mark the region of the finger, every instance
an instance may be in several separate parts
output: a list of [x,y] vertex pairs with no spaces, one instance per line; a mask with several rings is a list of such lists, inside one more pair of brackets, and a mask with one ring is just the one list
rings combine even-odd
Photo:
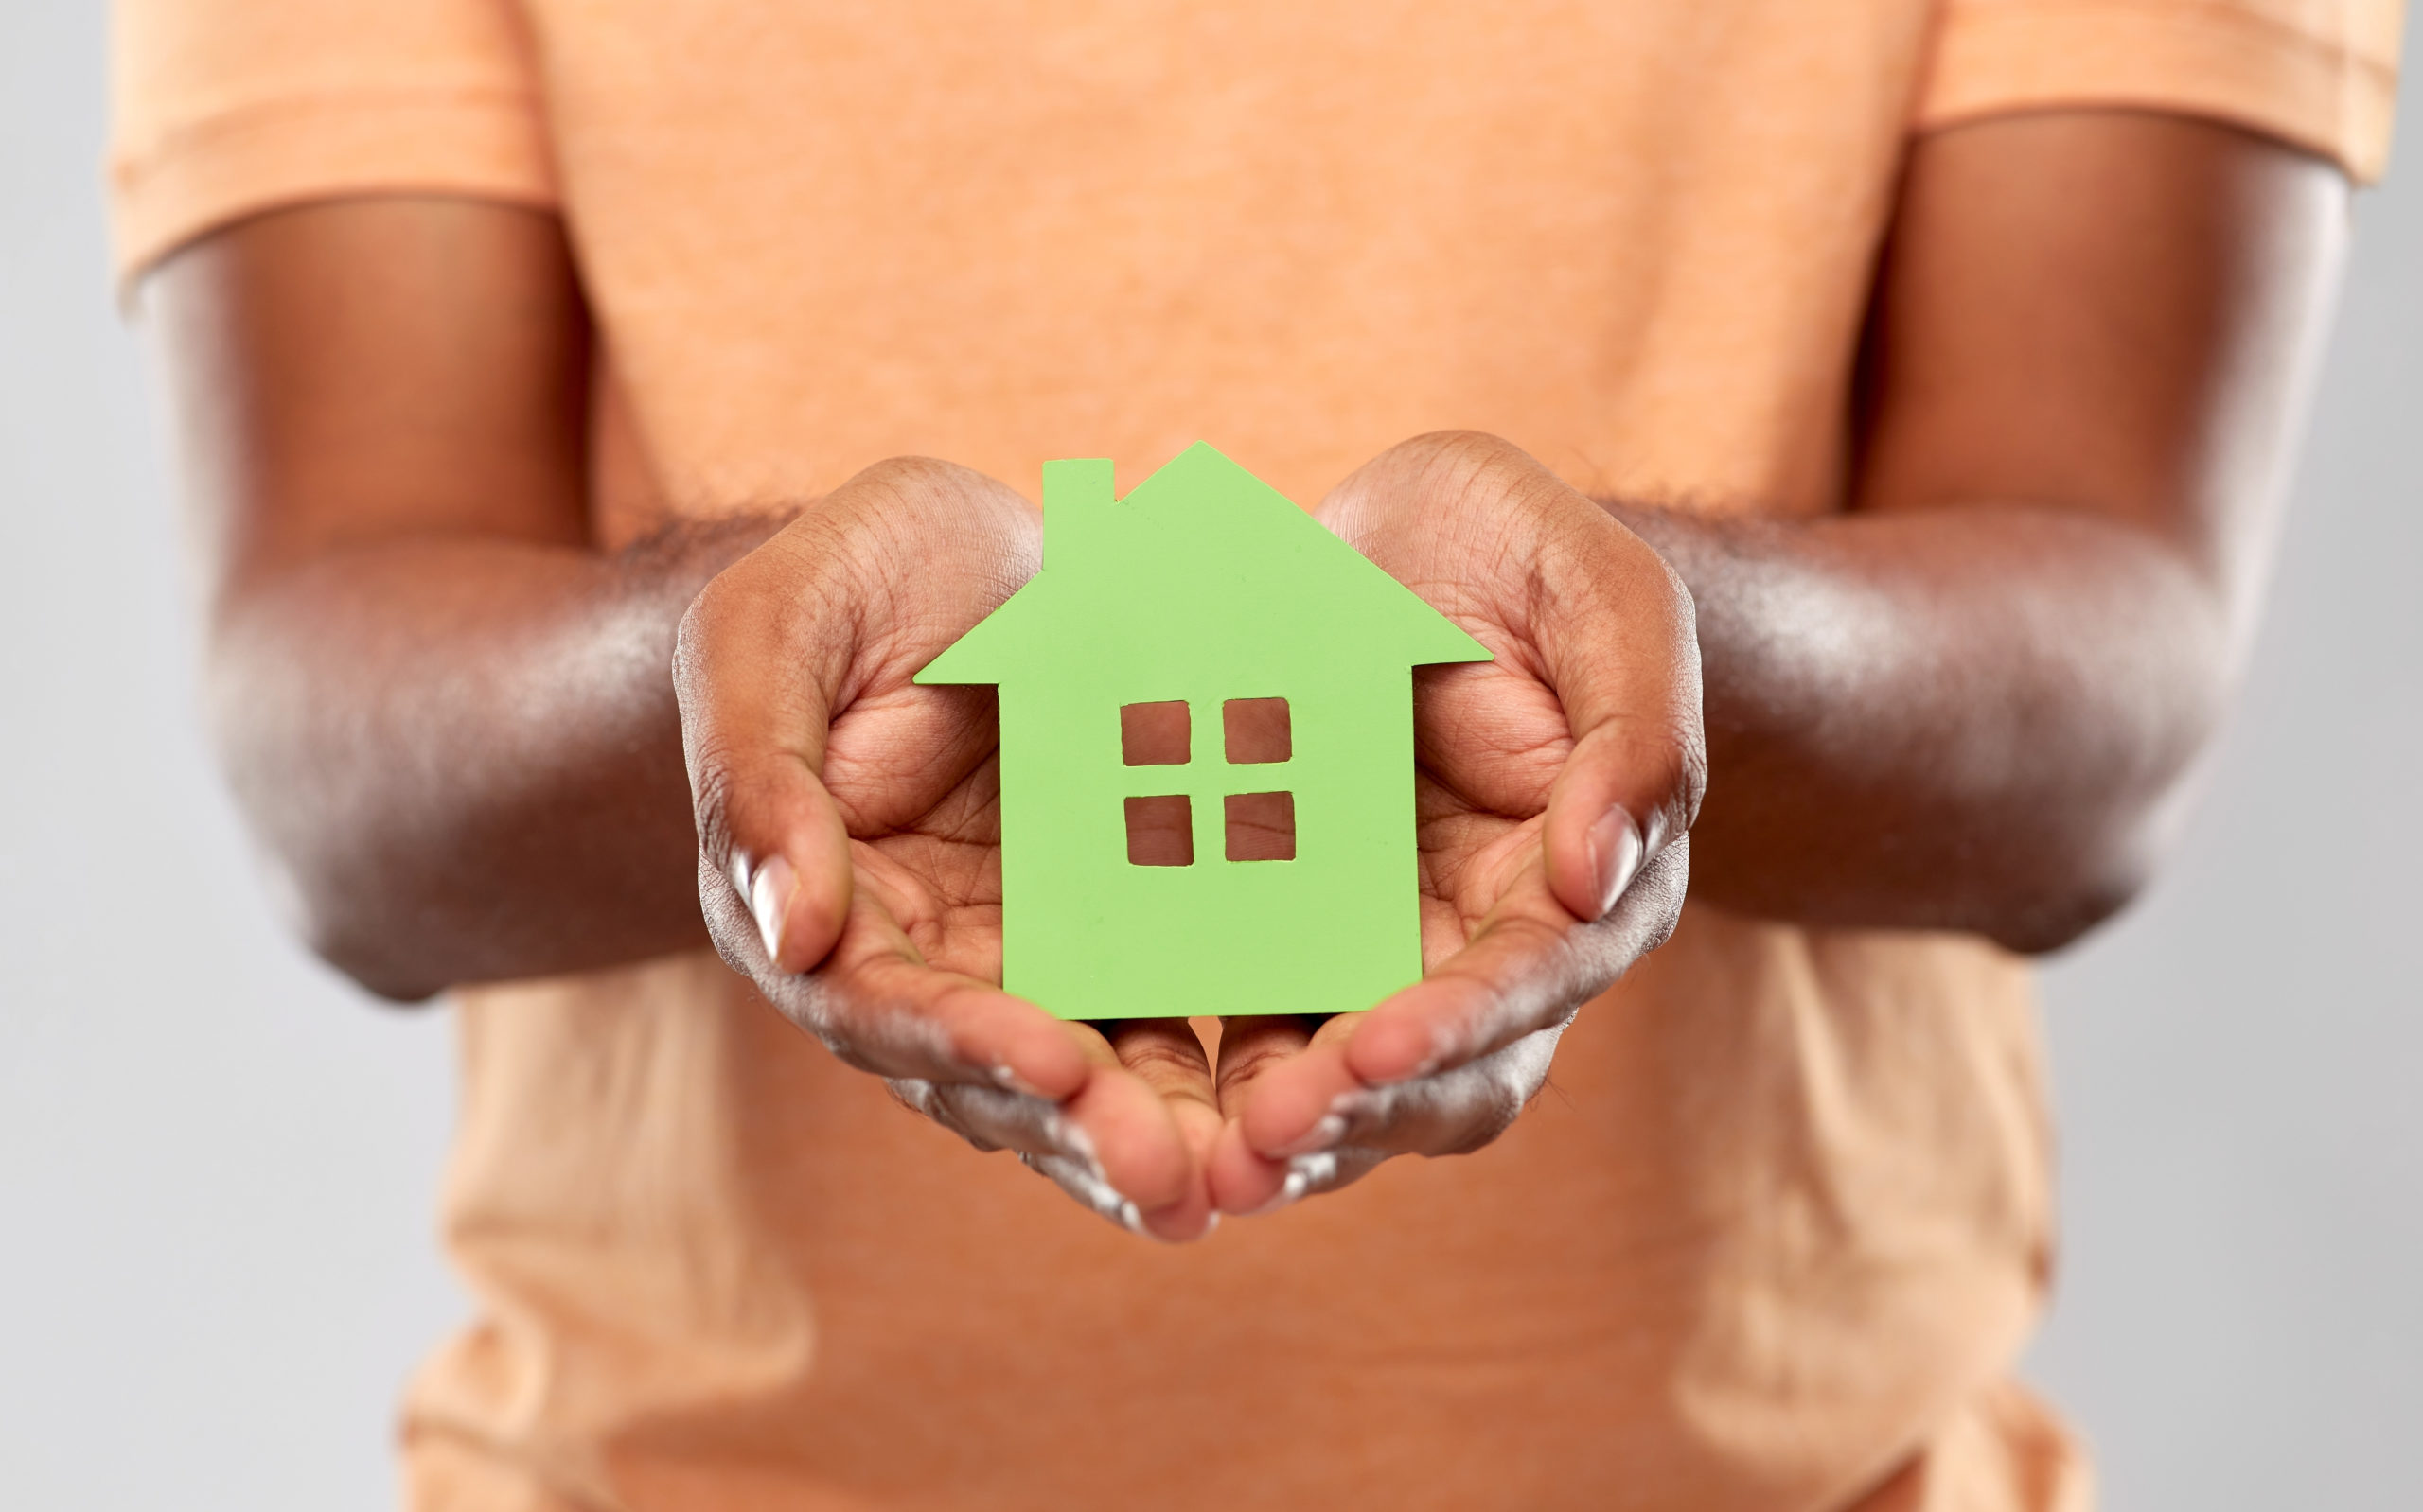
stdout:
[[1238,1134],[1236,1120],[1265,1073],[1301,1055],[1325,1020],[1312,1015],[1231,1016],[1223,1020],[1215,1079],[1217,1101],[1225,1121],[1205,1159],[1207,1187],[1214,1206],[1227,1213],[1252,1213],[1283,1204],[1288,1169],[1283,1161],[1267,1159],[1248,1150]]
[[1670,837],[1687,834],[1705,788],[1707,765],[1692,599],[1659,556],[1610,517],[1593,509],[1565,513],[1542,552],[1523,627],[1565,712],[1575,743],[1551,789],[1544,825],[1544,846],[1551,892],[1577,920],[1601,919]]
[[[1196,1040],[1192,1071],[1181,1049],[1158,1028],[1146,1036],[1122,1032],[1118,1048],[1084,1025],[1070,1028],[1087,1043],[1089,1081],[1065,1104],[1002,1086],[897,1078],[887,1081],[897,1099],[984,1151],[1007,1149],[1091,1210],[1139,1234],[1176,1242],[1201,1239],[1216,1225],[1217,1216],[1198,1172],[1218,1121],[1208,1106],[1209,1068]],[[1198,1146],[1181,1125],[1189,1105],[1209,1124]]]
[[1592,921],[1604,917],[1671,836],[1685,834],[1696,809],[1700,785],[1695,748],[1661,727],[1646,734],[1637,724],[1619,721],[1600,724],[1581,734],[1552,789],[1542,835],[1547,873],[1553,895],[1576,920]]
[[1489,1053],[1436,1074],[1388,1085],[1353,1089],[1332,1102],[1330,1116],[1339,1119],[1335,1148],[1362,1148],[1392,1154],[1415,1153],[1433,1156],[1472,1152],[1492,1141],[1511,1126],[1545,1083],[1568,1016],[1562,1022],[1522,1037]]
[[1082,1028],[1054,1018],[1035,1005],[980,979],[932,968],[906,953],[885,951],[802,978],[801,1011],[792,1015],[847,1063],[881,1076],[999,1086],[1060,1101],[1079,1094],[1094,1070]]
[[[1667,938],[1678,914],[1688,873],[1689,840],[1680,837],[1649,865],[1612,912],[1589,926],[1553,919],[1561,911],[1537,873],[1513,890],[1464,948],[1427,976],[1365,1014],[1340,1017],[1316,1035],[1304,1052],[1265,1070],[1237,1118],[1246,1148],[1266,1159],[1277,1160],[1378,1138],[1373,1124],[1424,1113],[1417,1094],[1396,1101],[1355,1099],[1370,1090],[1441,1078],[1547,1030],[1560,1030],[1583,1003],[1610,986],[1633,961]],[[1485,1068],[1459,1089],[1458,1108],[1477,1107],[1513,1084],[1504,1077],[1530,1065],[1518,1058]],[[1416,1148],[1438,1142],[1436,1133],[1419,1133],[1382,1144]]]
[[728,963],[753,980],[769,1002],[846,1064],[892,1079],[996,1086],[1057,1101],[1076,1094],[1091,1072],[1083,1030],[981,979],[927,966],[887,914],[876,888],[860,889],[853,898],[850,922],[830,958],[813,974],[788,975],[769,971],[765,945],[730,888],[719,887],[703,853],[699,862],[710,933]]
[[1223,1019],[1215,1079],[1216,1105],[1224,1116],[1234,1116],[1247,1101],[1257,1081],[1266,1071],[1302,1053],[1323,1024],[1336,1021],[1315,1015],[1241,1015]]
[[1689,830],[1705,785],[1706,764],[1694,610],[1689,591],[1654,549],[1530,456],[1495,436],[1443,431],[1407,441],[1374,459],[1335,488],[1316,513],[1381,566],[1473,627],[1500,626],[1494,675],[1475,670],[1427,679],[1424,723],[1457,723],[1453,735],[1425,730],[1424,760],[1442,761],[1453,781],[1505,807],[1540,779],[1537,744],[1505,737],[1552,711],[1526,710],[1524,683],[1561,709],[1574,746],[1548,790],[1545,838],[1550,891],[1575,919],[1598,920],[1666,839]]
[[1492,1142],[1512,1124],[1544,1085],[1564,1027],[1560,1023],[1445,1072],[1383,1087],[1361,1086],[1329,1052],[1343,1046],[1344,1039],[1309,1052],[1319,1076],[1307,1079],[1304,1090],[1329,1095],[1312,1133],[1280,1155],[1255,1150],[1243,1118],[1231,1124],[1214,1152],[1210,1173],[1214,1199],[1228,1212],[1266,1212],[1308,1195],[1348,1185],[1387,1158],[1404,1154],[1440,1156],[1471,1152]]
[[[1201,1163],[1170,1104],[1143,1077],[1117,1063],[1116,1052],[1104,1042],[1105,1064],[1098,1062],[1085,1086],[1066,1105],[1083,1153],[1090,1155],[1103,1181],[1129,1205],[1114,1217],[1135,1231],[1175,1242],[1201,1239],[1216,1222],[1201,1174]],[[1046,1170],[1068,1187],[1063,1171]]]
[[820,778],[829,712],[826,689],[806,664],[810,646],[828,663],[846,659],[849,633],[838,606],[796,602],[800,589],[785,567],[788,555],[769,547],[729,569],[701,592],[683,619],[677,641],[674,676],[681,711],[685,755],[702,853],[701,901],[713,910],[716,882],[730,888],[747,913],[772,971],[798,974],[822,960],[840,936],[851,905],[851,865],[846,826]]
[[[987,983],[926,966],[899,942],[859,943],[881,926],[861,917],[824,969],[778,981],[769,997],[850,1065],[884,1076],[899,1100],[985,1150],[1008,1148],[1090,1208],[1138,1232],[1175,1241],[1201,1238],[1216,1221],[1201,1179],[1197,1140],[1208,1147],[1210,1130],[1191,1138],[1172,1107],[1188,1101],[1188,1060],[1163,1031],[1123,1034],[1123,1052],[1174,1093],[1176,1104],[1122,1060],[1123,1053],[1091,1026],[1060,1021]],[[1217,1123],[1209,1107],[1209,1069],[1197,1040],[1191,1075],[1196,1117]],[[878,905],[861,898],[861,916]]]
[[1193,1026],[1184,1018],[1158,1018],[1123,1021],[1099,1026],[1120,1064],[1161,1098],[1198,1166],[1222,1123],[1210,1056]]
[[[804,972],[830,950],[846,918],[850,894],[847,817],[823,780],[832,720],[864,694],[904,685],[912,672],[996,607],[1035,569],[1037,530],[1032,508],[1005,486],[963,468],[923,459],[895,459],[868,467],[805,511],[780,534],[717,576],[694,601],[679,630],[673,668],[701,848],[748,905],[775,971]],[[965,725],[960,698],[931,696],[936,720]]]
[[1606,990],[1636,959],[1669,938],[1679,913],[1688,878],[1689,836],[1680,835],[1642,866],[1611,910],[1588,925],[1572,923],[1537,870],[1516,882],[1464,947],[1422,980],[1374,1009],[1344,1052],[1353,1076],[1367,1085],[1384,1085],[1442,1071],[1497,1050],[1523,1036],[1565,1021],[1580,1004]]
[[1269,1159],[1250,1150],[1237,1122],[1232,1120],[1223,1128],[1207,1168],[1208,1186],[1219,1211],[1243,1216],[1273,1213],[1305,1197],[1337,1189],[1359,1179],[1389,1157],[1388,1152],[1365,1147],[1344,1146],[1282,1159]]
[[[1101,1158],[1096,1139],[1069,1107],[999,1088],[896,1080],[888,1084],[902,1104],[955,1133],[982,1151],[1010,1149],[1031,1169],[1047,1177],[1087,1208],[1134,1233],[1178,1241],[1202,1237],[1217,1222],[1207,1202],[1164,1204],[1151,1211],[1120,1188]],[[1115,1117],[1105,1132],[1118,1137]]]
[[[1294,1054],[1271,1054],[1238,1088],[1231,1119],[1247,1152],[1282,1168],[1293,1155],[1335,1149],[1344,1139],[1345,1116],[1336,1108],[1339,1099],[1366,1087],[1348,1066],[1345,1048],[1370,1019],[1368,1014],[1341,1014],[1325,1021]],[[1254,1210],[1252,1184],[1275,1187],[1284,1169],[1253,1171],[1232,1162],[1216,1170],[1224,1206],[1233,1211]]]
[[1281,1155],[1256,1149],[1244,1117],[1229,1124],[1207,1171],[1212,1198],[1226,1212],[1266,1213],[1311,1195],[1347,1186],[1386,1159],[1404,1154],[1433,1156],[1467,1153],[1484,1147],[1509,1129],[1544,1084],[1564,1026],[1558,1024],[1442,1073],[1375,1088],[1356,1083],[1331,1045],[1308,1051],[1310,1076],[1284,1081],[1285,1094],[1319,1101],[1322,1111],[1309,1133]]
[[1081,1158],[1090,1164],[1091,1154],[1059,1102],[1009,1089],[970,1083],[935,1082],[912,1079],[889,1079],[885,1084],[902,1105],[956,1134],[982,1152],[1008,1150],[1024,1157]]

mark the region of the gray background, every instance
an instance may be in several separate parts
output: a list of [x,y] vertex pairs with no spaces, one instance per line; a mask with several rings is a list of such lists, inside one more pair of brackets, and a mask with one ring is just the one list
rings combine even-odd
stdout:
[[[107,287],[97,168],[102,149],[102,19],[93,0],[9,0],[0,8],[0,1505],[15,1508],[337,1508],[389,1502],[391,1402],[416,1358],[465,1306],[435,1255],[430,1222],[451,1110],[446,1017],[377,1009],[299,954],[271,921],[195,733],[188,631],[155,403]],[[2056,1310],[2027,1365],[2096,1441],[2112,1508],[2418,1508],[2423,1494],[2423,1021],[2414,982],[2423,758],[2423,132],[2408,115],[2402,174],[2361,202],[2355,258],[2260,650],[2201,813],[2166,879],[2129,917],[2053,965],[2045,986],[2064,1163],[2067,1239]]]

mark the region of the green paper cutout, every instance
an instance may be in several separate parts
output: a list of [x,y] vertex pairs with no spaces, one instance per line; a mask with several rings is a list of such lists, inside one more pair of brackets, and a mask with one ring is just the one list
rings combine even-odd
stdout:
[[[1410,680],[1414,665],[1492,659],[1477,642],[1278,492],[1200,442],[1116,501],[1109,460],[1046,462],[1044,562],[1036,576],[916,675],[917,683],[999,686],[1004,988],[1066,1019],[1335,1012],[1366,1009],[1421,976]],[[1192,858],[1183,864],[1131,863],[1128,799],[1184,797],[1191,811]],[[1123,759],[1123,706],[1184,702],[1189,761],[1130,766]],[[1247,699],[1286,700],[1286,760],[1229,763],[1225,704]],[[1294,858],[1230,860],[1229,812],[1282,821],[1289,806],[1265,797],[1231,806],[1232,796],[1291,794]],[[1243,854],[1272,854],[1285,843],[1267,828],[1243,831]],[[1140,855],[1183,853],[1183,835],[1144,833]],[[1176,806],[1132,805],[1164,823]]]

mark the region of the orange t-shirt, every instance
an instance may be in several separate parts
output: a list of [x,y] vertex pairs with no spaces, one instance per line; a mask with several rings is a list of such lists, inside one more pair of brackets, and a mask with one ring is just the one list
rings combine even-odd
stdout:
[[[1385,445],[1441,426],[1500,432],[1590,490],[1801,516],[1840,507],[1851,353],[1909,134],[1988,113],[2084,103],[2189,111],[2275,134],[2372,176],[2385,150],[2400,15],[2394,0],[1503,0],[1485,8],[1292,0],[791,3],[769,0],[122,0],[115,183],[119,255],[129,273],[217,223],[273,205],[382,190],[486,195],[560,211],[602,335],[596,537],[817,491],[895,452],[951,457],[1033,491],[1045,457],[1114,456],[1123,486],[1202,437],[1304,502]],[[2025,967],[1972,938],[1802,929],[1691,907],[1676,936],[1566,1035],[1549,1093],[1497,1144],[1468,1159],[1394,1162],[1354,1188],[1170,1251],[1109,1228],[1007,1159],[976,1154],[833,1061],[706,955],[460,993],[464,1093],[445,1231],[482,1310],[413,1384],[402,1431],[415,1505],[435,1507],[2053,1507],[2083,1503],[2083,1470],[2053,1419],[2003,1380],[2044,1285],[2052,1214],[2035,1029]]]

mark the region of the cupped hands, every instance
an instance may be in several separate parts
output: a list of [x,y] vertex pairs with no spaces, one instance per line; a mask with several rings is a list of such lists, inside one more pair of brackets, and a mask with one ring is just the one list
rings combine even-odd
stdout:
[[674,668],[699,828],[700,900],[717,950],[776,1007],[846,1063],[882,1077],[900,1101],[984,1149],[1007,1148],[1088,1207],[1137,1231],[1177,1241],[1208,1234],[1220,1213],[1258,1212],[1350,1183],[1393,1154],[1470,1152],[1505,1131],[1542,1084],[1565,1025],[1672,928],[1685,888],[1689,830],[1706,777],[1689,595],[1654,552],[1596,504],[1505,441],[1447,432],[1393,447],[1335,487],[1316,516],[1490,648],[1495,661],[1419,672],[1415,703],[1424,977],[1371,1010],[1315,1021],[1238,1013],[1224,1020],[1215,1064],[1185,1019],[1070,1024],[1001,991],[997,720],[991,690],[913,685],[911,676],[1029,578],[1040,563],[1040,518],[1006,484],[944,462],[889,461],[854,477],[708,586],[683,619]]

